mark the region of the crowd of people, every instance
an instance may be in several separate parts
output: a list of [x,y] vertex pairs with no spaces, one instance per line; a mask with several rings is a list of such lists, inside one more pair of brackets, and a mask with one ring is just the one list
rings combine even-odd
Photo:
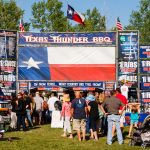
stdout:
[[[61,136],[66,137],[67,135],[67,130],[70,135],[69,138],[72,138],[71,126],[68,120],[72,119],[73,117],[73,130],[77,131],[78,141],[85,140],[86,131],[90,133],[90,139],[92,139],[96,141],[98,140],[98,134],[100,130],[103,134],[106,134],[107,134],[107,139],[107,144],[111,145],[112,143],[112,134],[113,136],[112,130],[115,126],[116,127],[117,135],[119,143],[119,144],[123,144],[123,139],[121,130],[120,125],[120,115],[124,115],[123,113],[125,109],[125,105],[127,104],[127,99],[125,102],[120,99],[119,100],[116,96],[118,91],[121,92],[118,90],[120,89],[116,90],[111,91],[110,95],[106,97],[102,91],[91,92],[87,93],[87,95],[86,96],[79,91],[75,91],[75,100],[74,98],[70,104],[69,98],[69,94],[64,94],[62,111],[62,115],[60,116],[64,116],[64,134]],[[82,132],[82,139],[81,136],[81,130]],[[107,133],[107,129],[108,131],[108,135]],[[124,98],[123,94],[122,97]]]
[[50,121],[52,110],[54,110],[54,103],[59,100],[58,98],[54,96],[54,93],[52,93],[50,98],[49,99],[45,96],[40,94],[38,91],[34,94],[27,94],[29,93],[25,91],[24,93],[19,93],[18,92],[17,97],[14,97],[11,102],[11,117],[10,130],[20,131],[20,128],[22,125],[23,131],[27,131],[29,128],[33,128],[35,124],[36,125],[39,125],[47,123],[50,123]]
[[77,136],[79,141],[86,140],[86,136],[88,133],[90,140],[98,141],[99,136],[100,132],[103,136],[107,135],[107,144],[111,145],[113,141],[113,137],[117,134],[118,142],[120,145],[123,144],[123,129],[125,121],[125,111],[126,107],[131,107],[131,118],[129,132],[128,138],[129,136],[130,138],[133,126],[137,127],[138,122],[138,118],[139,104],[129,104],[125,96],[121,94],[120,87],[115,90],[111,90],[109,95],[103,92],[105,91],[100,90],[84,92],[80,91],[75,91],[73,96],[68,90],[64,91],[62,101],[57,98],[56,93],[51,93],[50,97],[46,97],[45,95],[41,95],[38,91],[34,95],[27,92],[22,93],[18,93],[17,97],[13,98],[11,103],[12,107],[11,112],[11,122],[10,126],[11,130],[20,131],[21,125],[24,132],[38,124],[39,125],[47,123],[51,123],[52,115],[53,111],[60,110],[60,120],[64,119],[63,120],[63,127],[64,131],[61,137],[67,137],[71,139],[74,137],[73,131],[77,131]]

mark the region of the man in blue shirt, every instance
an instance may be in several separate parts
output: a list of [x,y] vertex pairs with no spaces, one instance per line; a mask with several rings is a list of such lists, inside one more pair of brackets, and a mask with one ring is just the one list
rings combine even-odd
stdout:
[[86,128],[86,121],[87,111],[87,107],[85,99],[81,98],[81,94],[80,91],[76,91],[75,93],[75,97],[76,97],[72,102],[71,111],[73,119],[73,129],[77,131],[78,139],[80,142],[81,140],[81,132],[80,132],[82,129],[83,140],[85,140]]

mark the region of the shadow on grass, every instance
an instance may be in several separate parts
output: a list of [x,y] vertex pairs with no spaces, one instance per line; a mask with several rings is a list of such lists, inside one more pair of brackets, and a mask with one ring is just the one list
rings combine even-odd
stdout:
[[22,138],[16,137],[9,137],[7,138],[0,138],[0,141],[10,141],[8,142],[17,141],[21,139]]
[[[123,134],[123,139],[125,140],[130,138],[127,138],[128,132],[129,131],[124,131]],[[118,140],[117,136],[116,134],[113,138],[113,142],[119,141]]]
[[128,131],[124,131],[123,134],[123,135],[124,140],[127,136],[129,132]]
[[98,137],[106,137],[108,135],[103,133],[98,133]]
[[35,127],[29,128],[29,130],[33,130],[41,128],[42,127],[37,126],[33,126]]
[[72,133],[73,137],[77,136],[77,132],[74,132]]
[[[86,134],[85,138],[87,142],[89,139],[90,141],[90,134]],[[77,132],[74,131],[73,134],[74,139],[77,135]],[[81,132],[81,136],[82,138],[82,134]]]

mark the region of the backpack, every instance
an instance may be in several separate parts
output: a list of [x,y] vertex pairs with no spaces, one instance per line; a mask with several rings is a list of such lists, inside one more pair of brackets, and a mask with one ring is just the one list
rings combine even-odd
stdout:
[[54,104],[55,109],[61,111],[62,109],[62,105],[61,101],[56,101]]
[[46,110],[48,109],[48,105],[46,101],[43,101],[43,109]]

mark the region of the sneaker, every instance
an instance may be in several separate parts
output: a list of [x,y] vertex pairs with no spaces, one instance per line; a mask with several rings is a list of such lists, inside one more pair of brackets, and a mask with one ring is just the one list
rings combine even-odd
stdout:
[[78,139],[79,142],[81,142],[81,139]]
[[113,145],[110,143],[105,143],[108,145]]
[[26,128],[27,129],[23,129],[24,132],[26,132],[30,130]]
[[67,138],[72,139],[73,139],[73,136],[71,135]]
[[6,130],[1,130],[0,133],[4,133],[5,131]]
[[123,142],[121,143],[118,144],[120,145],[125,144]]
[[61,135],[61,137],[68,137],[66,136],[68,135],[65,134]]

